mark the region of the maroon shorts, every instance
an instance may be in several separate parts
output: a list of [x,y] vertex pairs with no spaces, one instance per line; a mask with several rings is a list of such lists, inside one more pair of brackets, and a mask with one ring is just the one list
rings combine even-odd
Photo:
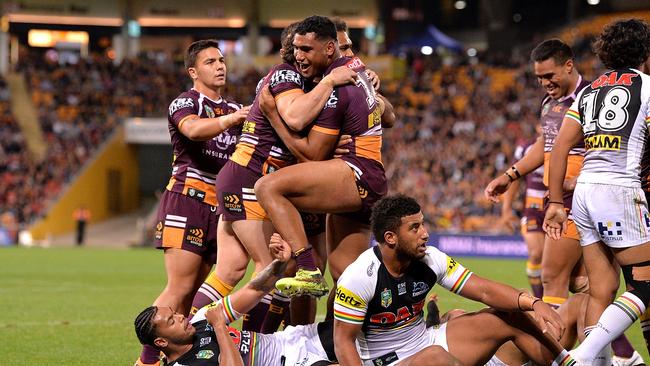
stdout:
[[255,220],[267,220],[269,219],[265,211],[257,201],[254,190],[254,186],[261,175],[232,161],[228,161],[222,168],[216,178],[216,185],[218,205],[218,211],[224,221]]
[[326,214],[316,214],[312,213],[300,212],[301,217],[307,237],[315,236],[321,234],[325,232],[326,222]]
[[216,262],[216,240],[217,218],[216,207],[179,193],[166,190],[162,196],[158,211],[154,242],[156,247],[160,249],[173,248],[178,248],[198,254],[211,263]]
[[362,201],[362,208],[356,212],[342,214],[342,215],[364,224],[369,224],[372,208],[376,202],[387,194],[387,182],[383,166],[377,162],[367,159],[349,155],[341,157],[353,171],[355,178],[359,195]]
[[542,226],[544,218],[544,211],[540,209],[530,208],[524,208],[524,214],[521,220],[521,230],[522,234],[526,233],[539,232],[543,232]]

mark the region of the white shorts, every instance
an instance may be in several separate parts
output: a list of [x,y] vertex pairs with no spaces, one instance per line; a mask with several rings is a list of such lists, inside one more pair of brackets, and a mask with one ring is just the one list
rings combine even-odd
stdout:
[[578,183],[575,188],[573,196],[573,217],[581,237],[581,245],[586,246],[601,241],[610,247],[621,248],[636,246],[650,241],[650,216],[648,212],[648,206],[644,192],[641,188],[635,188],[604,184],[584,183]]
[[[398,349],[394,351],[389,359],[388,363],[382,362],[382,366],[390,366],[395,365],[400,362],[417,353],[428,346],[435,345],[441,346],[443,348],[448,352],[446,333],[446,327],[447,323],[442,323],[441,325],[427,328],[425,336],[426,337],[425,342],[423,342],[417,347],[406,350],[402,349]],[[378,364],[377,360],[363,360],[362,364],[365,366],[375,366]]]
[[[327,361],[328,357],[320,341],[316,323],[303,326],[290,326],[279,332],[271,334],[275,348],[272,352],[277,358],[268,364],[270,365],[298,366],[296,365],[307,366],[319,361]],[[263,350],[266,354],[268,349]],[[270,358],[274,358],[271,354]],[[283,359],[285,363],[281,363]]]

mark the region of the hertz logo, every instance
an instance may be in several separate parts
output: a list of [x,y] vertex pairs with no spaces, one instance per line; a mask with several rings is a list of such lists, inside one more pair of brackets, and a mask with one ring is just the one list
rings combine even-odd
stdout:
[[224,196],[224,202],[229,203],[235,205],[239,204],[240,200],[236,195],[228,195]]
[[594,135],[584,139],[585,145],[586,150],[620,150],[621,141],[621,137],[612,135]]
[[336,292],[336,301],[339,303],[346,303],[350,305],[354,308],[360,309],[364,308],[364,304],[361,300],[357,298],[355,294],[344,288],[339,287]]

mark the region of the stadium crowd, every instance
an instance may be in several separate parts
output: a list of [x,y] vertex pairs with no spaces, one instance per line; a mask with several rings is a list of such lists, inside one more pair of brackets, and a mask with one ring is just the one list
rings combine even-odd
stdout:
[[[434,230],[452,232],[468,231],[493,232],[504,230],[503,226],[494,224],[499,209],[482,198],[481,188],[512,159],[514,144],[508,142],[526,139],[533,135],[542,94],[525,58],[514,58],[515,67],[507,70],[506,82],[500,81],[497,67],[461,57],[452,62],[443,62],[440,57],[418,55],[410,59],[409,72],[400,79],[382,83],[382,91],[396,107],[397,122],[393,128],[385,131],[384,150],[386,168],[390,191],[407,192],[423,202],[428,222]],[[9,123],[8,89],[2,88],[3,117],[2,144],[6,158],[2,158],[4,186],[0,198],[3,212],[12,212],[20,223],[28,223],[43,214],[47,205],[73,177],[124,117],[164,117],[166,104],[186,86],[178,81],[186,80],[181,63],[144,56],[117,64],[107,57],[98,55],[62,64],[50,54],[27,54],[16,71],[21,72],[27,81],[48,148],[47,163],[34,162],[25,149],[15,123]],[[230,73],[226,97],[245,103],[252,102],[253,90],[263,71],[251,69],[241,74]],[[596,73],[601,66],[589,51],[590,37],[577,41],[578,69],[588,77]]]

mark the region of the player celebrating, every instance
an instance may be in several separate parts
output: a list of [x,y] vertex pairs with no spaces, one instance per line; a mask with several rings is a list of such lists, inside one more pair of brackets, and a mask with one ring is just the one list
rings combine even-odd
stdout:
[[[379,364],[384,365],[414,365],[427,363],[426,349],[433,344],[441,345],[464,364],[471,365],[484,364],[504,341],[502,332],[507,332],[519,347],[525,347],[530,355],[540,351],[539,342],[534,347],[517,338],[529,332],[541,336],[535,326],[522,327],[521,322],[529,316],[516,312],[532,311],[539,327],[560,337],[564,327],[558,314],[544,302],[512,287],[482,278],[465,269],[462,265],[435,248],[427,246],[428,234],[423,224],[424,220],[419,204],[412,198],[402,195],[383,197],[373,208],[371,222],[373,233],[379,245],[366,251],[345,270],[338,283],[335,304],[334,340],[336,353],[341,365]],[[494,315],[494,310],[481,311],[467,318],[459,317],[458,322],[427,331],[423,318],[423,307],[428,292],[436,283],[457,294],[499,309],[513,312],[503,318]],[[541,344],[553,351],[554,365],[565,364],[570,356],[552,339],[543,339]],[[515,335],[511,333],[513,326],[518,329]],[[358,339],[359,350],[354,344]]]
[[[574,195],[573,216],[580,232],[584,259],[590,281],[590,297],[588,305],[585,333],[590,333],[574,353],[577,362],[587,364],[596,363],[600,364],[607,352],[600,352],[644,313],[650,301],[650,214],[640,180],[643,153],[646,145],[650,118],[650,78],[646,75],[650,70],[650,27],[644,21],[632,19],[616,22],[606,27],[595,43],[595,50],[603,64],[611,69],[582,90],[567,113],[551,155],[550,174],[550,204],[545,217],[544,228],[552,238],[560,237],[567,219],[562,198],[562,177],[567,168],[566,157],[574,143],[584,140],[587,150]],[[619,285],[618,263],[621,267],[628,290],[611,304]]]
[[[358,82],[354,85],[347,85],[335,88],[324,108],[306,135],[294,133],[276,119],[271,118],[274,127],[289,149],[305,163],[285,168],[262,178],[255,184],[255,191],[260,204],[265,208],[279,233],[291,244],[297,259],[298,271],[295,277],[281,280],[276,286],[283,292],[292,295],[317,292],[326,293],[326,287],[321,274],[310,260],[312,254],[297,210],[318,213],[349,213],[357,219],[368,220],[371,205],[386,192],[386,181],[381,158],[381,117],[384,103],[375,96],[374,90],[365,72],[365,68],[359,59],[341,58],[336,43],[336,31],[331,19],[319,16],[312,16],[302,21],[297,28],[294,39],[295,55],[299,70],[304,78],[310,80],[327,76],[335,68],[341,65],[358,72]],[[323,161],[331,156],[340,134],[352,135],[352,143],[346,147],[350,151],[339,158]]]
[[[203,40],[192,43],[188,48],[185,57],[185,67],[193,82],[193,88],[179,95],[169,106],[168,120],[174,155],[172,175],[160,202],[155,237],[156,247],[164,249],[167,285],[153,305],[168,307],[182,314],[188,314],[192,300],[200,283],[205,279],[215,260],[216,251],[215,230],[217,221],[216,208],[217,203],[214,182],[217,173],[234,150],[236,137],[240,132],[240,125],[244,120],[250,108],[222,99],[221,93],[226,81],[226,65],[216,40]],[[145,347],[137,364],[156,364],[159,351]]]

